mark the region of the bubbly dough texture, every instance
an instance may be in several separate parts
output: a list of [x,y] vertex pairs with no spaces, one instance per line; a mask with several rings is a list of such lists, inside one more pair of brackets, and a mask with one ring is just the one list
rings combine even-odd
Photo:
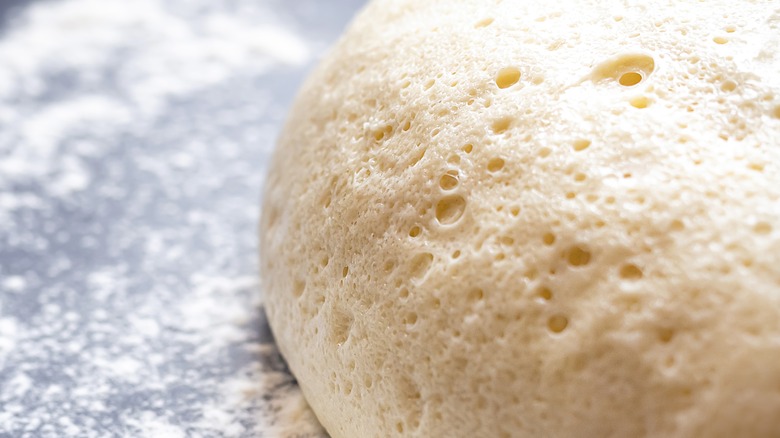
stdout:
[[281,349],[316,414],[333,437],[695,437],[780,437],[780,74],[780,3],[740,0],[648,2],[593,0],[374,0],[303,86],[280,139],[268,180],[260,233],[268,317]]

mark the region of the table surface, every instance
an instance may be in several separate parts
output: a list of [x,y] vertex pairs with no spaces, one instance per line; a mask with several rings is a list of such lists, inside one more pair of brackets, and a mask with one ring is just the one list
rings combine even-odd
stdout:
[[181,437],[258,436],[324,436],[275,348],[262,312],[261,286],[257,278],[256,225],[266,163],[294,92],[318,57],[337,37],[364,0],[231,0],[223,3],[200,0],[58,0],[54,1],[0,1],[0,436],[18,437],[119,436]]

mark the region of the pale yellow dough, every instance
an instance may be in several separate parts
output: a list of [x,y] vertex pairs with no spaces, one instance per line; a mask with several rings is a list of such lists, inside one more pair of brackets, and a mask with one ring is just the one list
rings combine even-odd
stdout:
[[280,348],[315,413],[333,437],[780,437],[780,2],[773,1],[375,0],[364,10],[302,88],[280,138],[267,183],[260,233],[263,277],[268,316]]

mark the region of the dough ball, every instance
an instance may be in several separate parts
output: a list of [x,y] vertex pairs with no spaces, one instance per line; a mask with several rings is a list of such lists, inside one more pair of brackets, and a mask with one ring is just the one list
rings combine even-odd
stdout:
[[261,254],[268,316],[279,345],[312,408],[332,437],[693,437],[780,437],[780,74],[780,6],[777,2],[740,0],[657,2],[577,0],[375,0],[364,10],[302,88],[280,138],[267,183],[261,226]]

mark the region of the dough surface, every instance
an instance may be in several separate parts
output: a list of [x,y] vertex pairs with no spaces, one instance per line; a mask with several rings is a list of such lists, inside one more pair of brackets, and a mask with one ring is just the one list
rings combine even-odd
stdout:
[[269,320],[279,345],[313,410],[333,437],[775,437],[780,436],[780,72],[780,2],[742,0],[651,2],[578,0],[376,0],[370,3],[303,86],[281,135],[268,178],[260,228],[261,265]]

